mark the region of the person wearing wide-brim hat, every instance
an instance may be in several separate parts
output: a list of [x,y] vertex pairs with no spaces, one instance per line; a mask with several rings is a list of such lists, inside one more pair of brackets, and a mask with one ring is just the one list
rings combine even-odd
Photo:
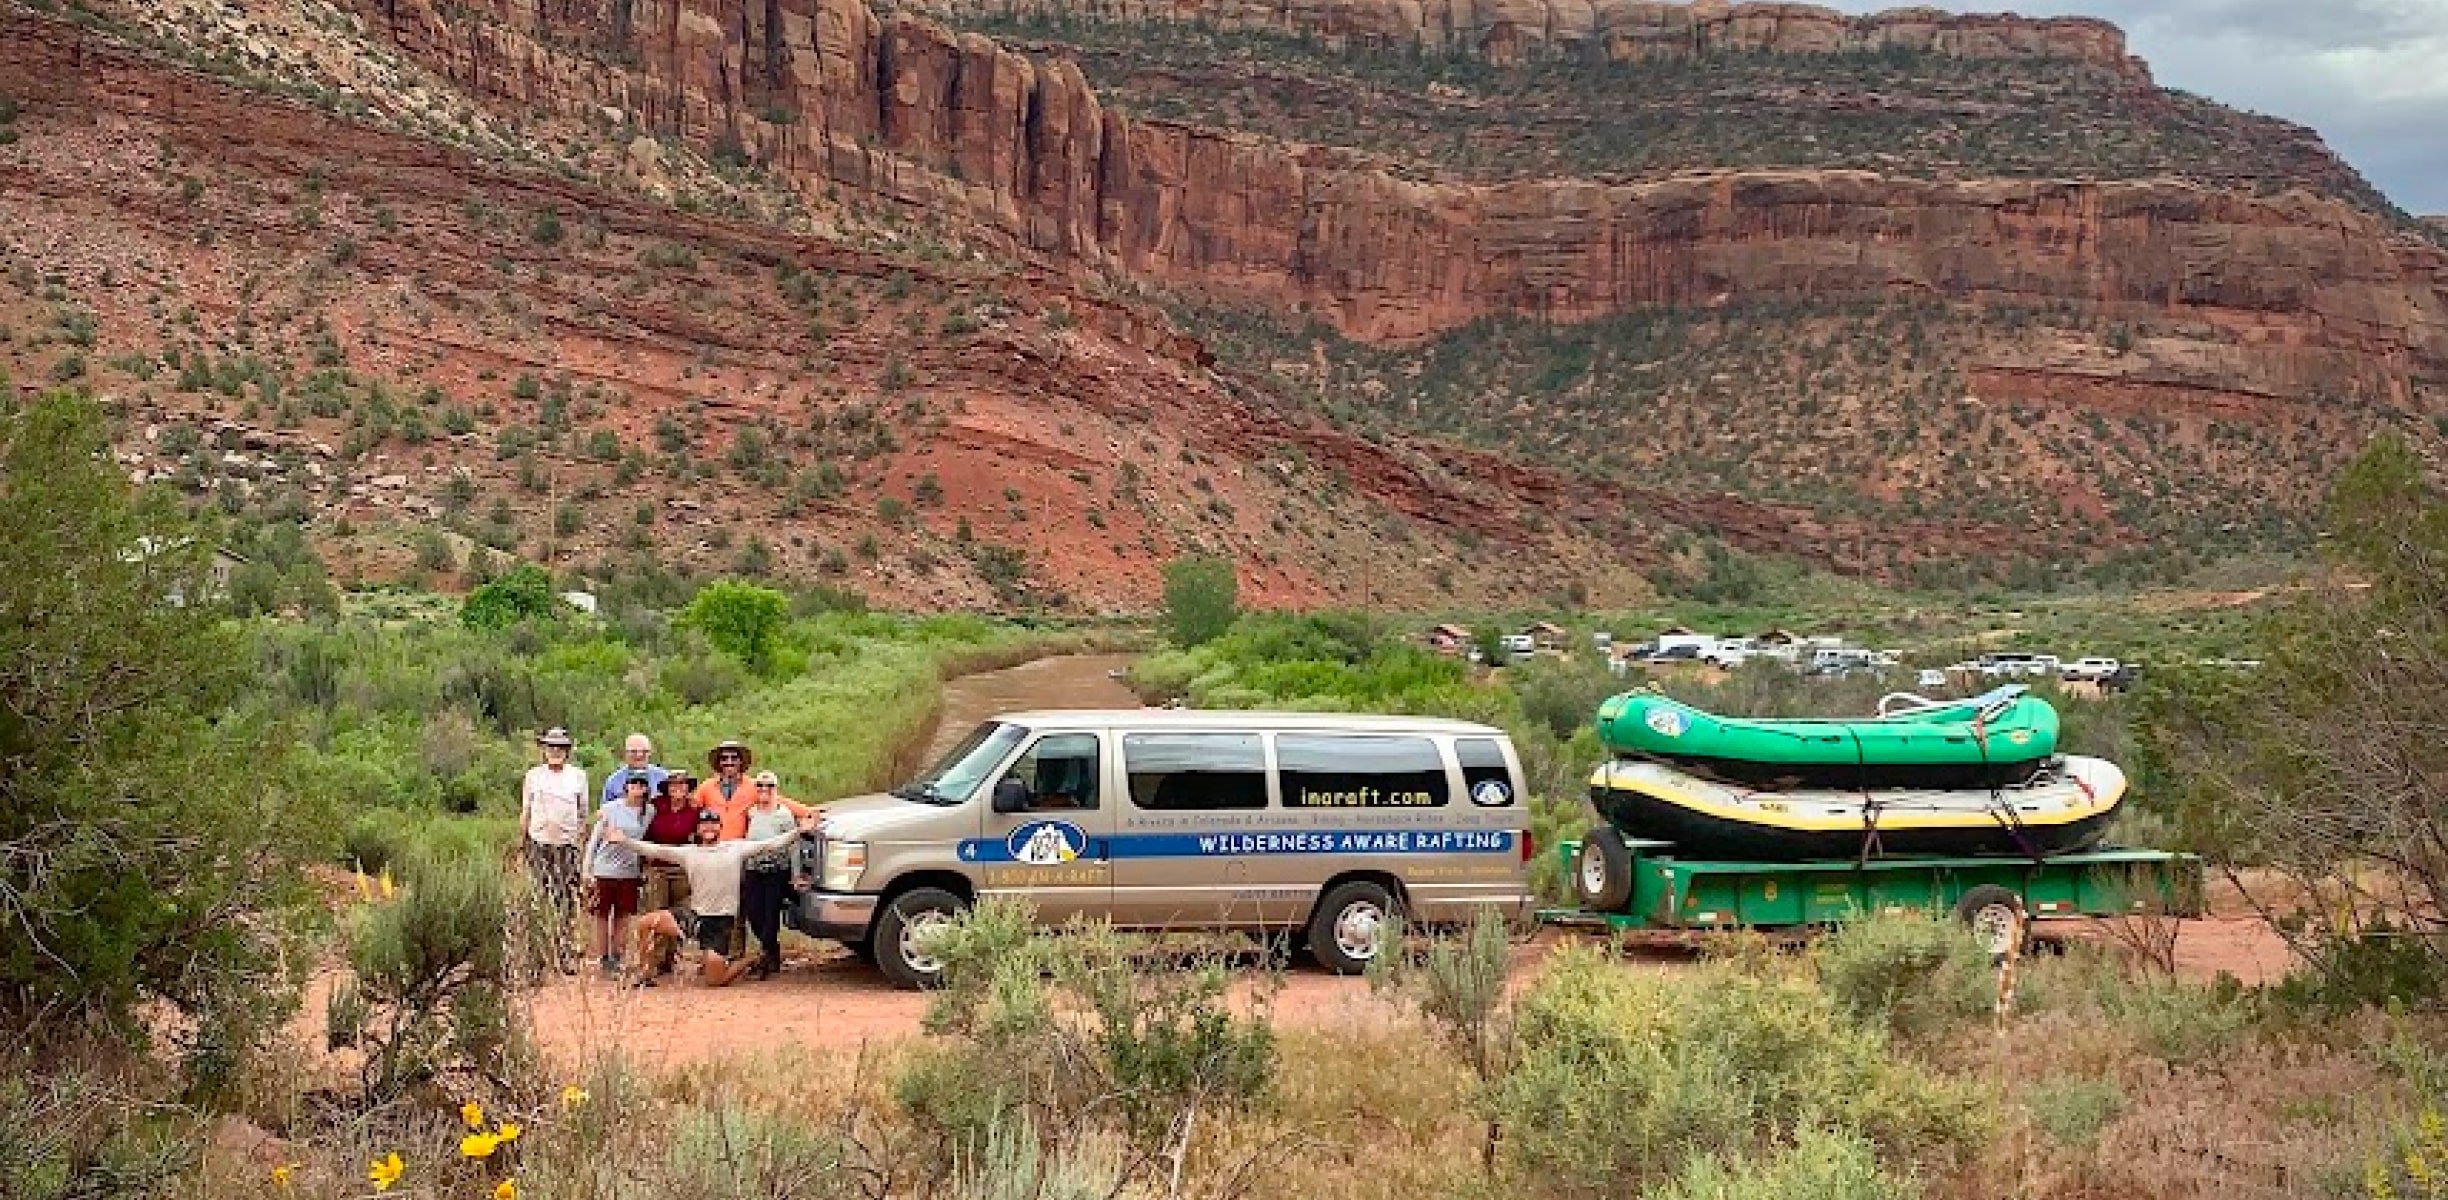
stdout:
[[522,783],[519,823],[523,856],[537,888],[559,920],[554,938],[555,956],[565,970],[572,969],[567,959],[567,940],[573,929],[580,886],[580,844],[586,833],[590,794],[584,770],[571,761],[573,740],[564,728],[552,727],[537,736],[542,761],[528,771]]
[[747,776],[754,753],[738,740],[725,740],[708,752],[709,776],[697,787],[696,800],[699,809],[714,812],[722,821],[722,839],[731,840],[744,835],[744,818],[735,822],[730,815],[735,809],[742,811],[753,796],[753,787]]

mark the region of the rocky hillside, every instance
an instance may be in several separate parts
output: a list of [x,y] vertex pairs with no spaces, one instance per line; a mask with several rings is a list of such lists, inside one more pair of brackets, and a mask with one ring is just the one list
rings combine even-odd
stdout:
[[[125,465],[251,522],[305,526],[344,580],[463,581],[519,555],[616,581],[655,573],[764,572],[853,588],[885,603],[925,607],[1135,609],[1150,602],[1163,561],[1192,547],[1233,554],[1255,599],[1279,604],[1620,601],[1647,592],[1642,566],[1699,535],[1769,552],[1812,554],[1832,528],[1801,507],[1583,484],[1440,441],[1341,432],[1215,363],[1160,312],[967,247],[904,216],[759,184],[756,173],[598,113],[570,122],[490,110],[368,42],[344,13],[283,4],[235,10],[205,0],[141,15],[91,9],[78,21],[0,6],[0,360],[21,387],[86,386],[126,416]],[[1949,518],[1912,531],[1846,530],[1880,544],[2008,543],[2007,528]]]
[[[928,17],[845,0],[352,0],[348,5],[86,2],[90,39],[153,46],[229,76],[275,75],[349,121],[598,187],[569,208],[643,203],[632,239],[537,274],[574,273],[598,294],[561,297],[515,358],[544,381],[568,370],[569,309],[628,321],[665,205],[714,214],[792,311],[706,312],[743,287],[737,267],[674,289],[665,354],[686,357],[703,327],[775,393],[892,400],[918,378],[952,431],[992,393],[1067,413],[1031,391],[1082,386],[1070,350],[1015,378],[998,365],[1008,313],[1101,313],[1042,335],[1125,345],[1149,374],[1093,376],[1139,404],[1147,434],[1051,434],[1114,473],[1210,452],[1264,489],[1200,504],[1229,472],[1178,470],[1185,510],[1224,528],[1151,530],[1114,595],[1143,595],[1158,551],[1211,534],[1252,560],[1275,554],[1284,598],[1351,593],[1354,562],[1418,557],[1399,543],[1345,551],[1285,534],[1314,487],[1260,470],[1255,447],[1197,448],[1247,413],[1439,479],[1457,454],[1486,498],[1365,488],[1361,498],[1426,521],[1497,526],[1552,502],[1566,515],[1562,574],[1611,558],[1618,575],[1652,574],[1678,523],[1755,548],[1801,548],[1860,571],[1994,574],[2022,563],[2288,540],[2332,465],[2373,428],[2448,418],[2448,255],[2303,131],[2156,89],[2106,25],[1908,14],[1861,20],[1796,6],[1553,5],[1021,6],[961,0]],[[679,361],[650,389],[617,354],[592,366],[602,412],[654,426],[751,386]],[[838,312],[840,278],[899,274],[929,298],[920,316],[861,292]],[[515,214],[466,252],[522,297]],[[771,375],[774,352],[843,363],[844,381]],[[1044,504],[1108,521],[1105,476]],[[872,265],[815,266],[773,229]],[[37,99],[65,118],[104,105],[99,90]],[[392,270],[413,280],[431,243],[412,239]],[[1580,523],[1574,512],[1641,525],[1639,540]],[[57,62],[28,61],[12,95],[43,84]],[[1431,539],[1467,561],[1488,533]],[[368,260],[377,224],[333,273]],[[462,344],[490,350],[498,335],[472,326]],[[1334,525],[1377,529],[1365,507]]]

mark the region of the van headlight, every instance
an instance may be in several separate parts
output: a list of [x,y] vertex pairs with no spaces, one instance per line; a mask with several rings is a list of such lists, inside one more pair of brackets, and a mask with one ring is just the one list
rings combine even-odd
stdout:
[[852,891],[866,866],[866,844],[862,841],[830,839],[825,842],[821,886],[826,891]]

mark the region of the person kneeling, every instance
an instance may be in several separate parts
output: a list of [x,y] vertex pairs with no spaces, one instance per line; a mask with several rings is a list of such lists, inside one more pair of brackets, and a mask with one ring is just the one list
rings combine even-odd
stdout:
[[[720,816],[709,811],[700,815],[692,845],[673,846],[637,841],[615,828],[605,828],[605,840],[630,845],[642,857],[677,864],[686,874],[691,892],[688,907],[657,911],[637,921],[640,967],[658,961],[663,943],[693,940],[701,947],[701,977],[706,986],[724,986],[737,980],[749,970],[746,963],[733,963],[723,955],[739,913],[742,871],[747,859],[761,852],[781,849],[814,825],[814,817],[801,818],[793,828],[761,840],[720,841]],[[651,986],[652,975],[641,971],[639,986]]]

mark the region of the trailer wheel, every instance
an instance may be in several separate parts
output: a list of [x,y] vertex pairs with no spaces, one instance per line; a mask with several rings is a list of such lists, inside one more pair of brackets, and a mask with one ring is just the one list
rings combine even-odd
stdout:
[[1582,837],[1574,865],[1572,884],[1576,899],[1587,909],[1602,912],[1621,912],[1630,904],[1633,887],[1630,853],[1619,832],[1608,826],[1596,826]]
[[1954,909],[1955,916],[1969,928],[1977,942],[1995,959],[2020,948],[2016,941],[2029,938],[2021,897],[2009,889],[1993,884],[1982,884],[1967,890],[1959,899]]

